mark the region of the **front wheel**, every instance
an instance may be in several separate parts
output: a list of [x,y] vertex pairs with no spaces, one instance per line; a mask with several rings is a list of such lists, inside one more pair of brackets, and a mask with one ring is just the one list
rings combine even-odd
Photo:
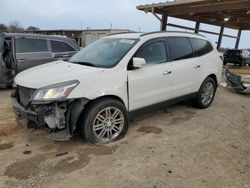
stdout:
[[198,108],[204,109],[209,107],[213,101],[216,91],[217,87],[215,82],[213,78],[209,77],[203,82],[203,83],[200,88],[197,95],[193,100],[193,105]]
[[103,144],[111,142],[117,140],[125,135],[127,131],[128,127],[128,119],[127,112],[123,104],[117,100],[111,99],[103,99],[93,103],[89,105],[87,111],[85,112],[83,120],[81,124],[81,133],[87,142],[94,144]]

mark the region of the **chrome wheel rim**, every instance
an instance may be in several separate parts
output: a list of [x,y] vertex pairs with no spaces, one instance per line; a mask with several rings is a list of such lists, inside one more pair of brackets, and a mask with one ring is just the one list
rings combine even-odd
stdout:
[[122,112],[118,108],[112,107],[107,107],[98,113],[94,120],[93,125],[93,131],[95,136],[99,141],[107,143],[113,140],[119,136],[124,126],[124,116]]
[[208,84],[207,82],[203,88],[202,94],[201,97],[202,103],[205,105],[207,105],[212,101],[214,93],[214,87],[212,83],[210,82],[208,82]]

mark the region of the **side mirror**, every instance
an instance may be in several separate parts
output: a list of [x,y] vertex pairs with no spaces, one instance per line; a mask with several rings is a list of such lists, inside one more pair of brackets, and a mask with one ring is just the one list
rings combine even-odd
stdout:
[[136,68],[141,68],[142,66],[142,65],[146,64],[146,62],[144,58],[135,58],[137,57],[133,58],[133,67]]

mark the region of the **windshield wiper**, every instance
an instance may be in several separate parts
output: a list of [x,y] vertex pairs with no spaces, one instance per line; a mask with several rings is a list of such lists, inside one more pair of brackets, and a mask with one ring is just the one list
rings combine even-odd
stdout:
[[99,67],[97,65],[92,63],[86,62],[82,62],[78,61],[80,62],[70,62],[73,63],[83,65],[94,67]]

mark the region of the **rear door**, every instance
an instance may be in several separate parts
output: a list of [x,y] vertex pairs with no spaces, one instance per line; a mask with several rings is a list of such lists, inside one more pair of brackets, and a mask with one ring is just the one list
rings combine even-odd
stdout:
[[169,37],[167,38],[168,48],[171,56],[172,72],[172,92],[174,96],[175,97],[179,97],[196,92],[196,88],[199,80],[200,79],[199,75],[199,70],[201,66],[200,62],[198,57],[194,57],[193,52],[193,50],[189,41],[186,37]]
[[144,58],[146,62],[146,65],[143,65],[141,68],[128,71],[129,108],[130,111],[161,102],[171,98],[172,97],[171,88],[172,83],[171,82],[172,77],[171,72],[172,68],[171,63],[167,63],[169,58],[166,49],[166,39],[155,39],[148,42],[142,46],[134,56],[137,57]]
[[69,44],[63,41],[51,40],[50,39],[51,50],[54,58],[59,59],[65,60],[69,58],[77,52],[76,49],[75,49]]
[[35,38],[27,37],[19,37],[15,39],[16,41],[16,51],[17,67],[17,71],[18,73],[22,71],[30,68],[36,66],[53,61],[52,54],[49,50],[48,45],[48,40],[44,39]]
[[[190,42],[193,49],[195,58],[193,59],[197,61],[194,67],[196,69],[194,70],[197,77],[201,79],[195,79],[196,90],[198,90],[207,75],[210,74],[211,68],[211,64],[216,63],[218,60],[218,56],[211,55],[211,53],[214,49],[210,42],[206,40],[202,39],[194,38],[188,38],[188,39]],[[213,71],[217,71],[219,70],[215,70]],[[198,68],[197,66],[198,64]]]

